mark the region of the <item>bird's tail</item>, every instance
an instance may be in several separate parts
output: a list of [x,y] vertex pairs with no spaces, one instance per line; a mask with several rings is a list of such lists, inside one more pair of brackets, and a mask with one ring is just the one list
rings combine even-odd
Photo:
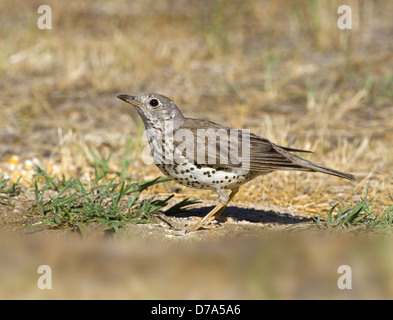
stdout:
[[323,165],[307,161],[308,160],[302,159],[310,163],[310,165],[307,165],[307,168],[311,170],[309,171],[315,172],[319,172],[331,175],[350,180],[356,180],[356,178],[354,175],[344,172],[334,169],[327,167]]
[[[328,167],[299,157],[295,155],[280,147],[278,149],[275,144],[274,146],[277,152],[284,156],[291,161],[294,166],[293,169],[307,171],[310,172],[319,172],[331,175],[350,180],[356,180],[355,176],[351,174],[334,169]],[[296,149],[292,149],[291,152],[295,152]],[[287,170],[293,168],[288,167]]]

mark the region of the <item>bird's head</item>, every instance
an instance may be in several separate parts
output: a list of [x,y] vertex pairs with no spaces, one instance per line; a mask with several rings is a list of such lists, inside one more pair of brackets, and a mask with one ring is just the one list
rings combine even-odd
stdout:
[[177,106],[168,98],[160,94],[147,92],[148,93],[141,93],[137,96],[125,95],[118,95],[117,97],[122,100],[132,105],[136,108],[144,123],[146,127],[157,126],[161,126],[167,121],[172,121],[176,124],[178,122],[182,122],[184,118],[181,112]]

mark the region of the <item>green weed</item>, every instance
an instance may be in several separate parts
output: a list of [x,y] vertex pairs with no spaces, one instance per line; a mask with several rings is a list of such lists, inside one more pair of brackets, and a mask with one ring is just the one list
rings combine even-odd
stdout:
[[393,229],[393,204],[382,212],[382,214],[377,214],[375,211],[373,206],[376,200],[370,201],[368,193],[367,193],[366,197],[358,202],[354,205],[350,206],[340,201],[332,205],[332,207],[328,214],[326,219],[322,219],[321,217],[314,218],[314,220],[318,226],[329,231],[336,230],[347,230],[352,231],[356,230],[377,232],[384,231],[389,231]]
[[43,217],[42,221],[29,225],[32,227],[47,224],[53,224],[59,227],[68,227],[78,230],[83,234],[86,224],[94,222],[105,224],[107,229],[111,229],[117,232],[128,223],[148,223],[152,221],[152,217],[162,212],[172,215],[185,211],[191,205],[197,201],[186,199],[164,211],[163,210],[168,204],[173,195],[161,200],[151,198],[143,200],[139,199],[141,193],[152,186],[170,180],[166,178],[157,178],[153,180],[144,182],[127,182],[117,177],[109,180],[100,175],[93,178],[87,183],[83,183],[79,178],[61,179],[50,176],[38,167],[34,182],[35,200],[29,212]]
[[2,200],[7,199],[8,201],[11,197],[15,197],[21,193],[21,188],[18,184],[20,177],[14,184],[13,182],[10,186],[9,183],[10,179],[6,178],[3,177],[5,176],[1,176],[0,181],[0,204],[8,204],[2,201]]

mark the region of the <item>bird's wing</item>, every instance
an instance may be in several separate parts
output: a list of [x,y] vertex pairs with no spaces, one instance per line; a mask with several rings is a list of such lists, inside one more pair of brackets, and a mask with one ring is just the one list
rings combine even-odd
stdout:
[[321,172],[352,180],[356,178],[352,175],[320,165],[299,157],[290,152],[311,152],[305,150],[282,147],[275,144],[266,139],[251,133],[247,130],[237,130],[222,126],[216,123],[204,120],[186,118],[182,126],[176,132],[174,138],[174,144],[175,148],[179,148],[184,156],[192,161],[196,164],[208,164],[215,167],[232,168],[243,168],[247,170],[257,171],[265,173],[277,170],[296,170],[314,172]]
[[[186,119],[180,129],[176,132],[174,140],[175,147],[182,151],[182,155],[185,156],[197,164],[208,164],[214,166],[227,168],[230,167],[234,168],[247,167],[252,170],[269,172],[274,170],[288,168],[302,170],[301,166],[287,158],[285,154],[280,153],[277,149],[275,145],[268,140],[250,133],[248,130],[238,130],[229,128],[210,121],[195,119]],[[290,151],[307,152],[302,150],[286,148],[281,149]]]
[[238,137],[238,130],[231,129],[209,121],[189,118],[184,120],[184,124],[174,132],[174,146],[187,158],[195,163],[200,165],[207,164],[214,166],[227,168],[228,167],[241,167],[241,162],[238,150],[242,147],[241,142]]

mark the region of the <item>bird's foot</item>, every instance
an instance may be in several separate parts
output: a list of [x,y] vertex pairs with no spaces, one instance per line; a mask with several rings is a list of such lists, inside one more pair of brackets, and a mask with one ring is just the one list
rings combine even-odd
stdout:
[[[221,222],[219,221],[215,221],[214,216],[207,221],[203,223],[202,224],[200,220],[198,223],[186,227],[185,230],[186,233],[193,232],[203,228],[204,229],[212,229],[217,228],[221,226]],[[224,216],[223,218],[225,218]]]
[[230,220],[230,218],[220,215],[222,214],[220,213],[216,214],[215,216],[211,217],[209,221],[210,221],[216,220],[224,222],[229,222]]

